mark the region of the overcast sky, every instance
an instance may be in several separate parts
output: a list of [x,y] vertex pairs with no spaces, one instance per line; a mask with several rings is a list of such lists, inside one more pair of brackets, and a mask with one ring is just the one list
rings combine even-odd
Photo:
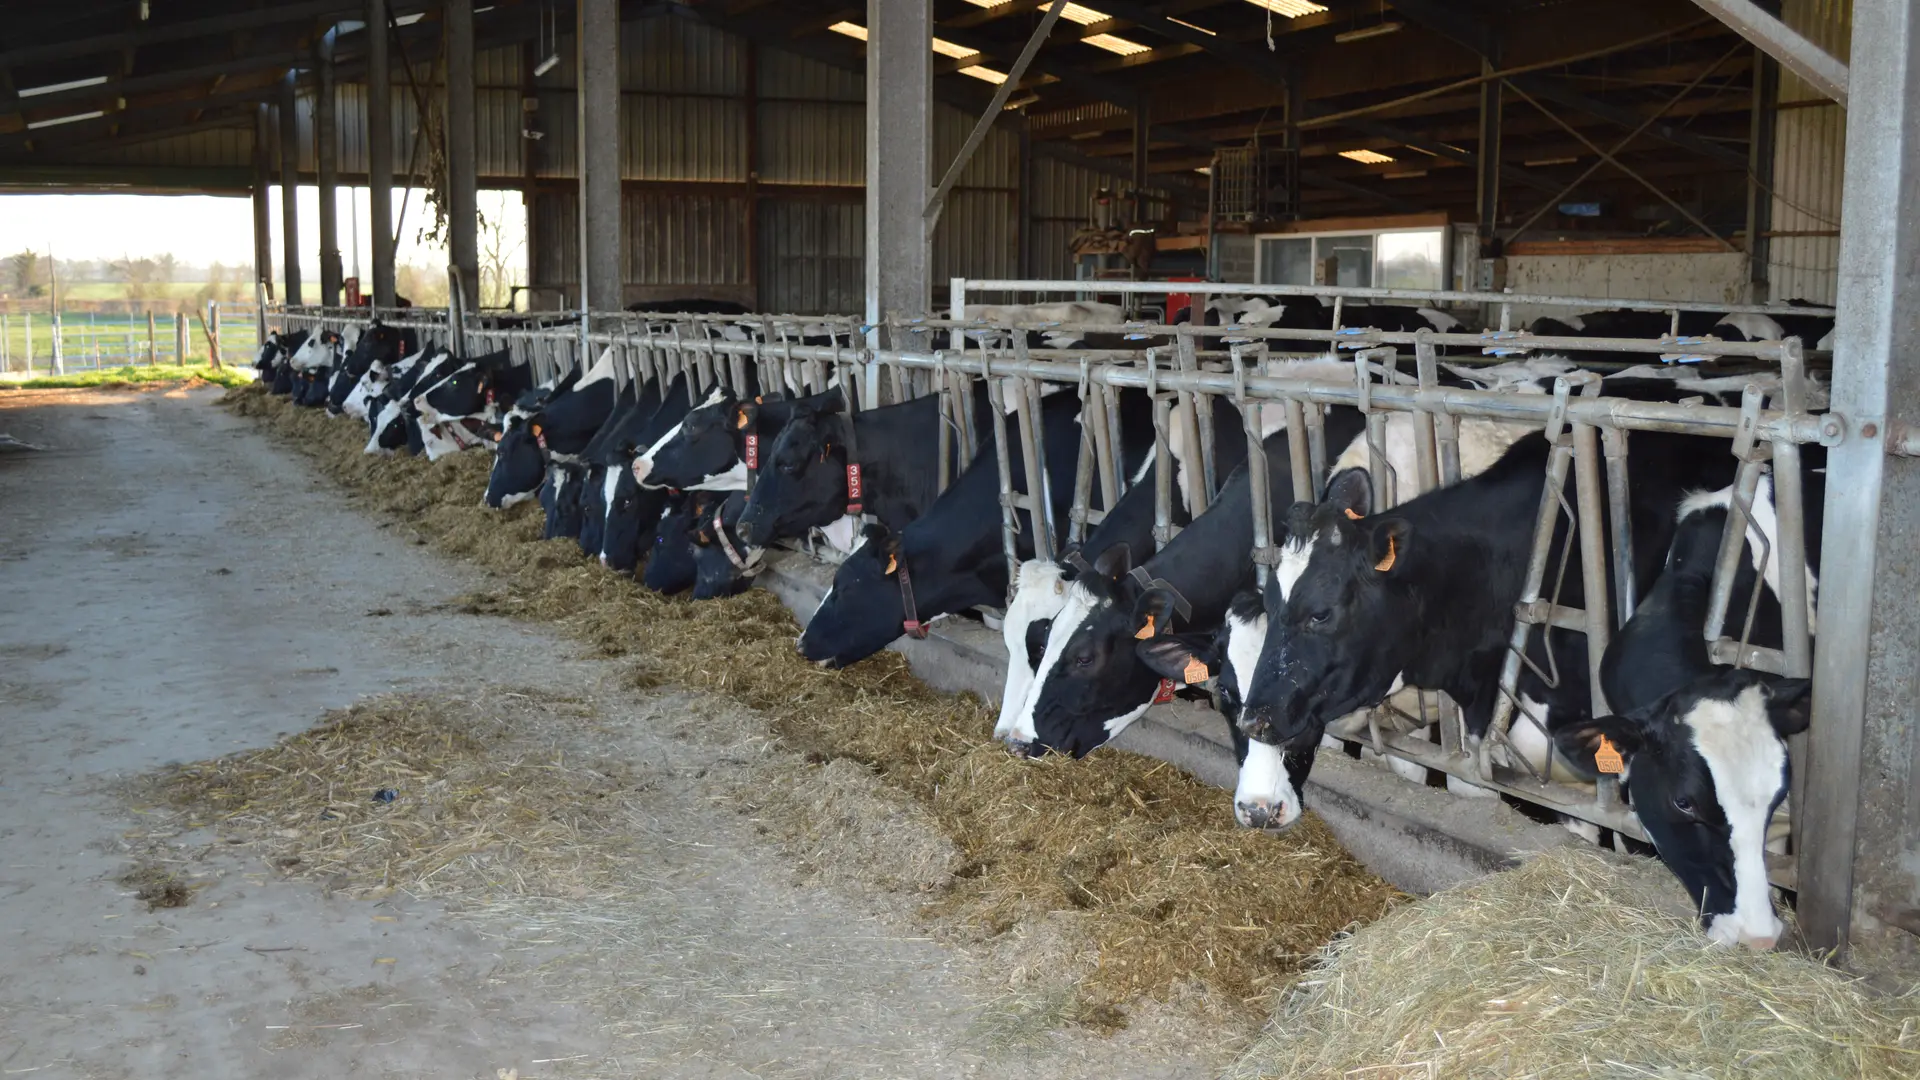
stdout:
[[[171,252],[183,263],[202,266],[218,261],[229,266],[252,266],[251,209],[248,198],[106,194],[62,195],[26,195],[0,194],[0,257],[29,247],[45,255],[51,245],[57,258],[90,260],[148,256]],[[344,273],[355,274],[354,203],[358,214],[358,257],[363,280],[371,275],[368,191],[355,187],[351,204],[344,188],[340,194],[338,221]],[[432,266],[445,265],[444,248],[419,245],[415,238],[427,215],[420,191],[408,198],[397,254],[398,262]],[[508,236],[522,239],[520,262],[524,266],[525,217],[519,192],[479,191],[481,215],[503,217]],[[300,237],[307,280],[317,280],[318,195],[315,187],[299,187]],[[269,189],[276,279],[282,251],[279,187]],[[400,218],[402,191],[396,190],[393,201],[396,221]]]

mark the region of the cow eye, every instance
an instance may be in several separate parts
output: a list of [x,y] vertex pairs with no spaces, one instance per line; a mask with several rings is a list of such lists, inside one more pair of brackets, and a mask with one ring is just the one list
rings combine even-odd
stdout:
[[1081,668],[1090,667],[1094,662],[1094,656],[1090,653],[1083,653],[1076,656],[1074,660],[1075,666]]
[[1695,816],[1695,805],[1692,799],[1682,794],[1671,799],[1675,809],[1681,813],[1690,816]]
[[1329,623],[1332,617],[1332,613],[1330,609],[1321,609],[1311,614],[1308,619],[1308,626],[1321,627]]

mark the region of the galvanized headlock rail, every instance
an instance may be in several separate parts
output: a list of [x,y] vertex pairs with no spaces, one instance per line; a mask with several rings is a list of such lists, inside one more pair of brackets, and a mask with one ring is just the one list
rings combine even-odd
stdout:
[[[1195,514],[1218,489],[1201,395],[1227,395],[1240,412],[1249,440],[1258,446],[1260,405],[1279,404],[1302,439],[1289,439],[1294,488],[1317,499],[1328,459],[1320,406],[1347,405],[1365,412],[1377,511],[1395,499],[1382,442],[1388,413],[1410,412],[1416,427],[1415,494],[1460,479],[1459,421],[1476,417],[1538,426],[1552,444],[1527,572],[1491,729],[1477,748],[1470,746],[1458,713],[1437,693],[1431,717],[1423,694],[1415,731],[1437,725],[1441,742],[1383,730],[1378,710],[1334,733],[1389,755],[1645,840],[1610,777],[1592,788],[1551,779],[1514,751],[1503,766],[1494,751],[1508,746],[1514,715],[1545,730],[1521,705],[1517,686],[1534,626],[1585,633],[1595,714],[1608,711],[1599,679],[1599,663],[1614,629],[1634,607],[1626,432],[1665,431],[1728,439],[1739,463],[1704,633],[1716,660],[1805,678],[1811,671],[1810,615],[1805,588],[1782,587],[1785,646],[1777,651],[1747,645],[1754,609],[1738,614],[1740,637],[1725,634],[1732,584],[1759,480],[1772,460],[1780,550],[1761,552],[1762,561],[1779,559],[1782,582],[1807,581],[1799,445],[1839,441],[1839,418],[1812,414],[1801,343],[1541,337],[1513,331],[1457,333],[1150,324],[1074,325],[1075,332],[1121,334],[1154,342],[1143,350],[1027,349],[1025,330],[1063,330],[1056,324],[919,319],[887,327],[889,341],[925,340],[932,331],[956,331],[951,349],[875,349],[864,344],[856,321],[807,317],[619,315],[592,318],[599,328],[467,329],[470,354],[507,347],[550,378],[578,363],[594,348],[615,347],[625,377],[664,377],[687,370],[701,393],[718,382],[740,389],[746,363],[758,364],[763,384],[822,386],[825,371],[836,372],[854,406],[861,385],[871,408],[879,370],[888,373],[894,401],[924,390],[943,395],[942,449],[972,433],[970,379],[985,378],[993,404],[1014,417],[1029,497],[1015,490],[1006,425],[994,424],[1006,557],[1017,564],[1019,508],[1033,510],[1035,553],[1050,558],[1103,516],[1091,501],[1097,483],[1101,506],[1110,508],[1126,488],[1119,466],[1118,389],[1146,389],[1153,399],[1156,440],[1156,543],[1172,539],[1172,437],[1182,431],[1186,461],[1200,463],[1201,483],[1191,484]],[[1439,386],[1439,348],[1445,345],[1495,352],[1609,351],[1628,356],[1747,359],[1778,366],[1777,380],[1755,379],[1739,407],[1605,398],[1591,372],[1558,377],[1552,395],[1526,395]],[[1039,411],[1041,386],[1075,387],[1095,422],[1083,426],[1072,513],[1064,530],[1049,518]],[[1256,373],[1276,338],[1327,342],[1328,353],[1353,352],[1356,380],[1347,386]],[[1603,504],[1611,511],[1612,529],[1579,529],[1584,611],[1557,603],[1572,544],[1564,544],[1549,586],[1555,524],[1601,520]],[[1278,554],[1262,453],[1247,455],[1253,494],[1255,564],[1263,580]],[[1384,300],[1434,299],[1631,307],[1630,303],[1511,295],[1342,290]],[[1327,294],[1326,289],[1205,285],[1207,294]],[[302,311],[280,313],[291,323],[366,319],[366,310]],[[794,343],[800,325],[834,327],[831,346]],[[1792,888],[1791,861],[1769,856],[1775,882]],[[1088,283],[1019,282],[1022,289],[1079,290]],[[447,323],[417,318],[391,323],[445,332]],[[1403,345],[1415,354],[1412,378],[1396,369]],[[1167,283],[1104,283],[1144,291],[1168,291]],[[748,327],[747,340],[730,340],[723,327]],[[1571,468],[1577,496],[1570,504],[1562,492]],[[1806,315],[1818,309],[1746,308]]]

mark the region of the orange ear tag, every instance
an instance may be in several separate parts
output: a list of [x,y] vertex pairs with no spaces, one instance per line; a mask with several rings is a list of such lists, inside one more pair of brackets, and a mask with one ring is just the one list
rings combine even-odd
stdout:
[[1606,736],[1601,735],[1598,749],[1595,752],[1595,765],[1598,773],[1610,775],[1621,775],[1624,771],[1624,762],[1622,756]]
[[1146,624],[1133,636],[1139,640],[1144,640],[1152,638],[1156,634],[1155,625],[1155,616],[1151,613],[1146,616]]
[[1198,685],[1205,682],[1210,676],[1210,672],[1205,664],[1196,657],[1190,657],[1183,672],[1183,681],[1190,686]]
[[737,411],[736,429],[744,429],[749,424],[749,419],[746,410],[742,409]]
[[1384,572],[1391,570],[1396,560],[1396,549],[1394,536],[1389,534],[1389,550],[1386,555],[1375,567],[1377,571]]
[[1357,521],[1362,519],[1363,515],[1356,512],[1350,508],[1345,508],[1344,513],[1348,519]]
[[898,565],[897,560],[897,555],[890,554],[888,563],[885,572],[886,575],[891,575],[895,573]]
[[540,436],[543,432],[542,426],[538,424],[533,424],[531,427],[531,433],[536,437]]

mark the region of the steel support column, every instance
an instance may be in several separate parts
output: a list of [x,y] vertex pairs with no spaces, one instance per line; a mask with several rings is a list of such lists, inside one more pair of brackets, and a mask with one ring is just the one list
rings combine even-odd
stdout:
[[1498,64],[1497,55],[1482,59],[1482,75],[1487,79],[1480,85],[1479,108],[1479,133],[1476,202],[1478,229],[1482,257],[1493,257],[1497,254],[1493,249],[1497,235],[1502,129],[1503,83],[1491,77]]
[[335,33],[330,30],[322,36],[316,47],[317,88],[316,92],[314,133],[317,182],[320,261],[320,304],[331,307],[340,304],[342,273],[337,223],[337,170],[338,148],[334,71]]
[[366,96],[369,184],[369,224],[371,239],[372,284],[371,293],[374,305],[387,308],[395,305],[394,241],[391,198],[394,166],[390,94],[391,81],[387,0],[367,0],[367,92]]
[[295,306],[303,303],[298,237],[298,181],[299,147],[295,74],[290,70],[284,78],[279,108],[280,146],[280,173],[283,209],[283,263],[284,301]]
[[582,305],[592,311],[618,311],[623,305],[623,279],[621,259],[620,94],[618,62],[619,0],[582,0],[578,5],[578,106],[580,266]]
[[1131,227],[1142,227],[1145,214],[1145,202],[1144,191],[1148,184],[1150,119],[1148,107],[1144,100],[1132,110],[1133,123],[1131,164],[1133,192],[1131,196],[1132,214]]
[[448,250],[450,265],[461,288],[467,313],[479,307],[479,275],[477,245],[477,183],[473,0],[446,0],[443,11],[445,42],[446,96],[445,106],[448,196]]
[[930,137],[932,89],[931,0],[867,0],[869,34],[866,71],[865,316],[870,324],[925,314],[930,304],[931,241],[922,215],[932,186]]
[[[1749,149],[1746,166],[1748,172],[1745,243],[1749,266],[1749,288],[1746,303],[1764,304],[1770,301],[1770,240],[1767,235],[1772,226],[1772,193],[1764,185],[1771,181],[1775,151],[1777,112],[1775,107],[1779,81],[1778,65],[1762,50],[1755,47],[1753,63],[1753,82],[1750,115]],[[1814,342],[1803,342],[1810,348]]]
[[1920,423],[1920,361],[1910,347],[1920,320],[1920,220],[1911,211],[1920,173],[1920,10],[1906,0],[1855,0],[1843,202],[1850,227],[1842,235],[1832,406],[1846,433],[1829,454],[1828,475],[1846,479],[1827,486],[1805,821],[1795,822],[1801,924],[1812,947],[1915,952],[1920,931],[1920,761],[1920,727],[1915,724],[1916,687],[1920,684],[1920,459],[1892,454],[1895,438]]
[[274,298],[271,258],[271,222],[269,195],[272,179],[270,156],[271,136],[271,107],[263,102],[256,107],[253,154],[252,221],[254,248],[253,282],[265,284],[266,297]]

